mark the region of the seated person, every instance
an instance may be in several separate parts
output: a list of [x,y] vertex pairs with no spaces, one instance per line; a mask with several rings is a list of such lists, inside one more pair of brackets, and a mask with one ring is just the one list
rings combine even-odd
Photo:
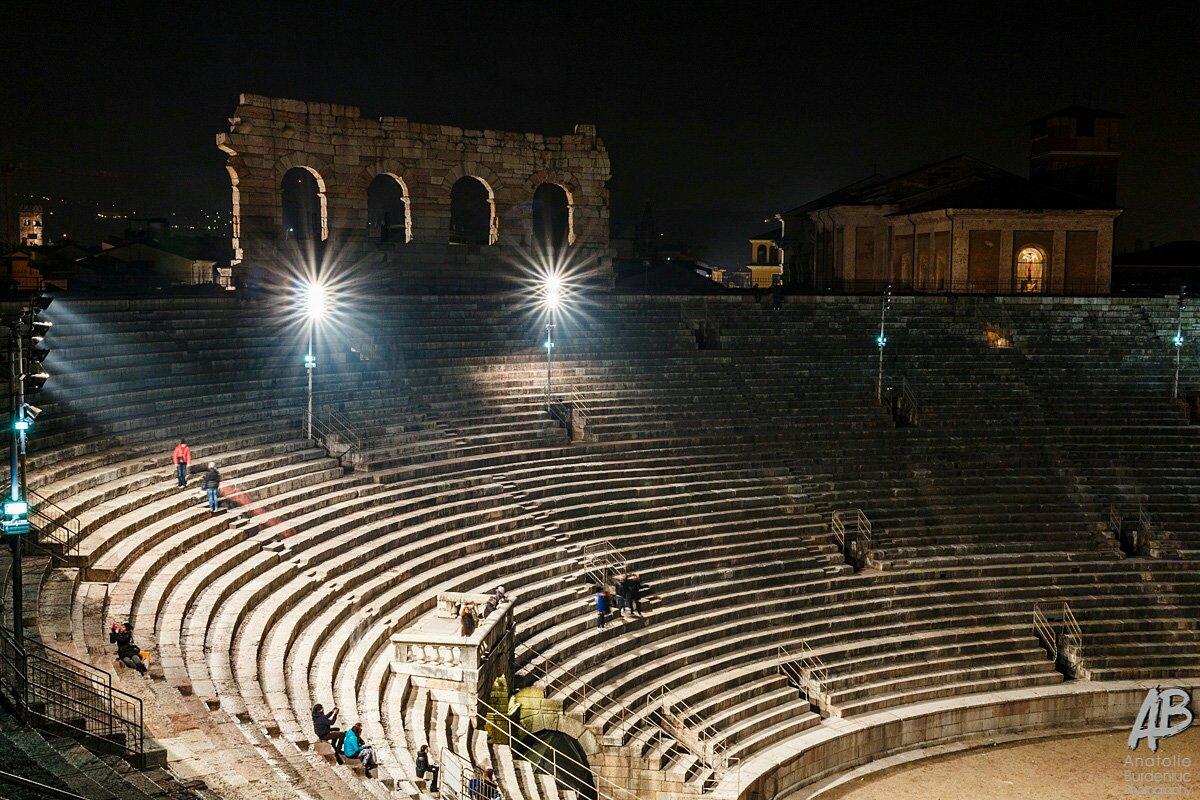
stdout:
[[434,793],[439,792],[438,782],[440,770],[439,766],[431,762],[430,758],[428,745],[422,745],[420,748],[416,757],[415,769],[417,779],[423,779],[427,774],[431,775],[430,779],[429,792]]
[[498,787],[495,782],[493,769],[489,767],[484,770],[481,776],[473,777],[469,783],[469,800],[499,800],[500,794]]
[[342,741],[342,755],[348,759],[357,759],[362,763],[366,777],[370,778],[374,777],[372,772],[377,765],[377,759],[373,747],[365,743],[362,734],[362,722],[356,722],[349,731],[345,732]]
[[344,761],[340,752],[344,735],[340,728],[334,726],[339,712],[336,706],[327,715],[324,711],[322,704],[316,704],[312,710],[312,719],[314,731],[319,741],[329,741],[332,745],[337,763],[342,764]]
[[122,664],[144,675],[149,669],[141,656],[141,648],[133,642],[132,637],[133,624],[129,622],[122,624],[112,624],[110,630],[110,643],[117,644],[117,658]]

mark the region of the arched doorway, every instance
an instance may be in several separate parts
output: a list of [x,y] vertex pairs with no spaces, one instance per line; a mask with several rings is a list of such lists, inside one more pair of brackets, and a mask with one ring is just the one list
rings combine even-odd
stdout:
[[561,249],[572,242],[572,225],[570,199],[565,189],[557,184],[543,183],[538,186],[534,192],[532,204],[532,225],[533,241],[536,248],[543,251]]
[[1019,293],[1040,293],[1044,291],[1044,286],[1046,254],[1040,247],[1028,246],[1023,248],[1018,252],[1017,262],[1016,288]]
[[449,240],[452,245],[487,245],[494,242],[495,230],[495,219],[494,200],[492,192],[485,182],[472,176],[464,176],[456,181],[451,189],[451,206]]
[[372,180],[367,190],[368,237],[374,241],[408,243],[411,239],[411,221],[407,188],[399,177],[390,173],[381,173]]
[[534,769],[552,776],[561,787],[569,788],[586,800],[597,800],[595,778],[582,745],[574,738],[558,730],[546,729],[538,732],[533,736],[514,742],[515,752],[530,762]]
[[281,183],[282,224],[285,236],[298,240],[324,240],[327,236],[326,200],[324,182],[316,171],[308,167],[293,167],[284,174]]

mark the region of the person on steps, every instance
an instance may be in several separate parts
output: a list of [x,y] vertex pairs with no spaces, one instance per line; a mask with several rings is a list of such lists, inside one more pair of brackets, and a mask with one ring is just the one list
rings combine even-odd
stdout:
[[627,603],[626,586],[627,576],[619,575],[614,585],[615,616],[623,617]]
[[423,779],[427,774],[431,776],[430,778],[429,791],[432,793],[439,793],[439,788],[438,783],[440,770],[439,766],[431,762],[428,750],[428,744],[421,746],[416,757],[416,775],[418,779]]
[[484,770],[481,776],[473,777],[469,783],[469,800],[498,800],[500,796],[499,790],[494,780],[494,770],[489,767]]
[[643,588],[638,574],[630,574],[626,579],[624,583],[624,587],[626,599],[626,604],[629,608],[631,613],[637,616],[641,616],[642,611],[641,600]]
[[336,705],[327,715],[324,711],[322,704],[315,704],[312,710],[312,720],[314,731],[319,741],[325,741],[330,742],[334,750],[335,758],[339,764],[344,763],[340,752],[345,734],[335,724],[339,711]]
[[364,768],[366,778],[373,778],[372,772],[378,764],[373,747],[365,742],[362,735],[362,722],[356,722],[344,735],[342,741],[342,755],[348,759],[358,759]]
[[141,656],[141,648],[133,642],[132,634],[133,626],[129,621],[123,624],[112,624],[110,630],[110,643],[117,644],[117,659],[127,667],[136,670],[143,675],[147,672],[148,668]]
[[185,438],[181,438],[179,444],[174,448],[172,459],[176,469],[176,475],[179,487],[185,487],[187,482],[188,471],[191,461],[191,453]]
[[601,630],[605,628],[610,607],[609,595],[603,586],[597,585],[595,588],[595,606],[597,614],[597,628]]
[[498,608],[500,604],[508,600],[503,586],[498,586],[496,590],[490,595],[485,605],[481,617],[485,619]]
[[203,474],[202,485],[207,492],[208,504],[212,513],[217,513],[219,505],[219,496],[218,492],[221,480],[221,476],[218,470],[215,462],[209,462],[207,471]]
[[469,637],[474,633],[477,627],[478,619],[478,614],[476,610],[474,601],[466,601],[462,605],[459,617],[460,623],[461,634],[464,638]]

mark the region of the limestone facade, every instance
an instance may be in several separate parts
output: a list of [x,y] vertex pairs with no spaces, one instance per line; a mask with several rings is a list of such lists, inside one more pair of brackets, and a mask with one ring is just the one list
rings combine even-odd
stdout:
[[[470,129],[410,121],[402,117],[367,118],[357,107],[242,94],[227,131],[217,135],[217,145],[227,156],[226,167],[232,184],[234,269],[244,276],[256,267],[271,272],[286,270],[298,257],[368,266],[381,285],[394,290],[420,292],[487,289],[519,276],[532,248],[532,199],[540,184],[554,184],[565,190],[568,206],[569,261],[600,282],[611,282],[608,181],[610,168],[607,152],[593,125],[577,124],[572,133],[562,136]],[[451,188],[464,175],[478,179],[488,191],[492,234],[489,245],[474,246],[450,244]],[[321,214],[320,239],[297,244],[284,227],[281,184],[285,174],[294,167],[306,169],[316,179]],[[368,236],[368,187],[378,175],[391,175],[405,198],[407,235],[382,243]]]

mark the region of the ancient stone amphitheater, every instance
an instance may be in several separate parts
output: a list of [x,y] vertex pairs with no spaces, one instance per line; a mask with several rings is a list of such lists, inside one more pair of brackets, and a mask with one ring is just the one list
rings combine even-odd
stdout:
[[[1173,397],[1175,300],[895,298],[889,317],[883,383],[917,413],[911,425],[876,400],[879,298],[792,298],[778,313],[744,298],[606,298],[558,323],[554,391],[574,413],[575,442],[545,407],[545,360],[536,313],[493,297],[404,297],[360,308],[360,321],[321,337],[315,405],[353,430],[345,457],[305,438],[305,380],[296,331],[267,305],[222,300],[58,300],[52,307],[52,373],[28,465],[28,483],[53,535],[24,562],[25,622],[58,663],[111,673],[112,687],[142,700],[148,770],[92,753],[58,731],[21,728],[3,716],[0,754],[46,781],[86,797],[378,798],[429,794],[413,771],[416,748],[428,742],[444,768],[443,795],[462,796],[461,776],[491,765],[505,799],[710,797],[754,799],[813,797],[856,766],[976,737],[1129,727],[1148,686],[1200,684],[1200,482],[1194,466],[1200,438]],[[391,635],[433,609],[440,592],[488,592],[501,583],[514,595],[512,717],[500,725],[395,671]],[[648,613],[597,631],[584,556],[601,548],[646,580]],[[318,701],[362,722],[383,763],[373,780],[314,745],[308,714]],[[225,513],[209,514],[197,488],[176,489],[169,452],[182,434],[198,460],[221,465]],[[569,735],[595,778],[582,787],[515,746],[524,732]],[[114,662],[107,624],[131,619],[153,665],[145,679]],[[1187,312],[1182,386],[1197,385],[1200,322]],[[1137,526],[1142,552],[1129,552],[1116,533]]]

